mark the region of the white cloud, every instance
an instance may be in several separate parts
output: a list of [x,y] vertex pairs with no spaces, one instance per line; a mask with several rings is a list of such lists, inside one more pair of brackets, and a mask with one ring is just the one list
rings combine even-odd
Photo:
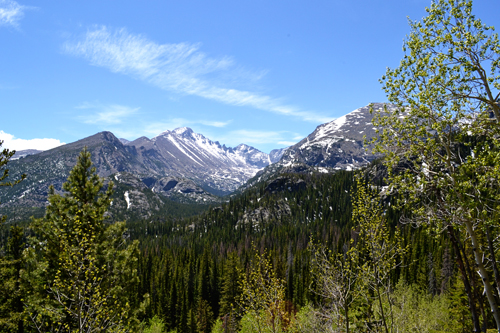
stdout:
[[290,146],[294,145],[298,142],[288,141],[279,141],[278,143],[279,145]]
[[219,121],[214,121],[200,120],[194,123],[200,123],[200,124],[208,126],[221,128],[226,126],[232,122],[232,120],[227,121],[223,122]]
[[2,148],[6,148],[10,150],[24,150],[29,149],[46,150],[54,148],[66,144],[56,139],[46,138],[40,139],[42,138],[29,139],[29,140],[17,138],[13,135],[0,130],[0,140],[3,140]]
[[89,110],[94,109],[99,109],[99,111],[79,116],[78,118],[83,122],[89,124],[118,124],[122,123],[124,119],[129,117],[137,113],[140,108],[133,108],[126,106],[114,104],[110,105],[96,105],[85,103],[75,108]]
[[[283,134],[286,132],[264,131],[242,130],[237,130],[229,132],[229,136],[235,138],[240,142],[243,142],[247,144],[263,144],[274,143],[283,140]],[[234,141],[233,139],[228,141]]]
[[89,30],[81,40],[74,42],[68,42],[62,47],[67,53],[86,58],[92,65],[107,68],[113,72],[125,74],[152,84],[162,89],[178,93],[198,96],[231,105],[251,107],[284,115],[295,116],[307,121],[324,123],[332,119],[310,112],[302,111],[295,107],[284,104],[278,99],[256,93],[224,87],[228,84],[214,83],[222,81],[225,74],[237,71],[233,60],[229,57],[223,57],[219,59],[211,58],[199,50],[200,44],[183,43],[173,44],[158,44],[139,34],[131,34],[125,28],[114,30],[101,26]]
[[30,7],[20,5],[16,1],[8,0],[0,0],[0,25],[8,25],[16,27],[18,26],[18,22],[21,20],[24,15],[24,11],[30,8]]

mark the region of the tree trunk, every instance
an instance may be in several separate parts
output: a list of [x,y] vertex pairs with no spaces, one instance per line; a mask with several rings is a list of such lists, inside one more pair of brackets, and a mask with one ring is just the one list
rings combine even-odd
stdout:
[[349,307],[347,301],[344,306],[345,313],[346,327],[346,333],[349,333]]
[[465,223],[468,232],[471,239],[475,261],[484,286],[484,292],[486,295],[494,317],[496,324],[498,332],[500,332],[500,315],[499,311],[489,278],[488,273],[485,268],[482,261],[482,256],[480,253],[478,240],[471,221],[466,220]]
[[480,332],[481,328],[480,323],[475,304],[473,292],[469,282],[469,278],[467,272],[465,268],[458,241],[455,236],[453,227],[451,225],[447,225],[447,231],[449,236],[453,247],[455,252],[457,262],[460,270],[466,293],[468,297],[469,307],[473,322],[474,326],[474,332]]
[[489,226],[486,226],[485,229],[486,229],[486,233],[488,244],[488,246],[491,258],[494,275],[497,292],[497,293],[500,297],[500,276],[496,262],[493,243],[490,233]]

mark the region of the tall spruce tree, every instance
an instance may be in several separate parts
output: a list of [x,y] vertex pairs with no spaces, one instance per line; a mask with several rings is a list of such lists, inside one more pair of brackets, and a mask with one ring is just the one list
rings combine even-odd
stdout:
[[64,195],[56,194],[54,188],[50,187],[49,202],[45,217],[33,221],[32,227],[36,235],[31,242],[32,246],[29,254],[32,274],[37,276],[31,278],[32,283],[38,284],[38,291],[27,298],[27,309],[33,326],[39,332],[125,332],[133,323],[133,311],[136,304],[135,286],[138,281],[137,270],[137,254],[138,242],[129,242],[124,223],[108,224],[104,222],[106,210],[110,206],[113,184],[109,183],[103,192],[103,181],[96,173],[96,169],[92,165],[90,152],[84,147],[67,181],[63,185]]

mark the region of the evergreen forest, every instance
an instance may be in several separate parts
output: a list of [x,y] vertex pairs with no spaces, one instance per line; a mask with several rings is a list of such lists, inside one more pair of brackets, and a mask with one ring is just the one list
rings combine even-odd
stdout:
[[[60,195],[51,188],[44,216],[12,225],[2,219],[0,238],[0,332],[142,332],[147,333],[276,332],[500,332],[499,220],[500,216],[500,105],[500,43],[496,34],[471,14],[472,0],[435,0],[427,10],[428,15],[420,22],[410,22],[411,34],[405,39],[405,56],[398,68],[388,70],[381,82],[390,102],[399,107],[394,111],[372,111],[379,136],[368,144],[382,156],[360,170],[325,173],[280,173],[231,197],[223,204],[204,208],[178,205],[148,220],[134,219],[112,223],[106,213],[113,199],[113,182],[106,183],[97,174],[89,151],[83,149]],[[0,156],[0,186],[13,186],[24,179],[9,179],[8,162],[15,152],[4,149]]]

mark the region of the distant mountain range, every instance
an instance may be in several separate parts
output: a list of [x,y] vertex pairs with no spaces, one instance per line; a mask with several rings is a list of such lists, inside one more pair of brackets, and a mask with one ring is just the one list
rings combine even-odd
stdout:
[[[60,192],[81,150],[87,146],[92,155],[92,159],[99,175],[122,185],[118,187],[124,193],[118,193],[115,208],[132,209],[142,205],[144,212],[148,198],[156,198],[157,203],[148,205],[159,206],[164,198],[173,199],[180,202],[209,203],[220,201],[219,197],[235,191],[250,180],[246,187],[281,172],[333,172],[340,169],[353,169],[366,164],[375,158],[364,144],[364,136],[370,140],[375,134],[375,129],[371,122],[372,116],[367,105],[331,122],[318,126],[315,131],[293,146],[274,150],[267,154],[245,144],[241,144],[233,148],[221,144],[193,131],[186,127],[164,132],[151,139],[144,137],[131,141],[117,138],[110,132],[104,132],[46,151],[21,151],[16,153],[17,158],[8,164],[13,180],[24,172],[28,178],[13,188],[2,188],[0,195],[1,208],[16,207],[45,207],[50,183]],[[385,107],[380,103],[374,103],[374,109]]]
[[142,137],[130,142],[116,137],[110,132],[102,132],[75,142],[46,151],[20,151],[15,154],[20,157],[10,162],[8,166],[13,179],[24,173],[28,176],[23,182],[12,188],[3,188],[0,192],[1,208],[18,207],[45,207],[49,185],[54,185],[56,191],[60,191],[77,159],[79,152],[86,146],[92,155],[92,160],[100,176],[121,184],[123,206],[128,209],[137,208],[134,200],[140,202],[145,206],[146,198],[159,196],[182,202],[201,203],[211,203],[220,201],[219,196],[231,193],[244,183],[259,170],[281,157],[282,150],[273,151],[271,156],[245,144],[241,144],[234,148],[227,147],[194,132],[190,128],[184,127],[170,131],[166,131],[151,139]]

